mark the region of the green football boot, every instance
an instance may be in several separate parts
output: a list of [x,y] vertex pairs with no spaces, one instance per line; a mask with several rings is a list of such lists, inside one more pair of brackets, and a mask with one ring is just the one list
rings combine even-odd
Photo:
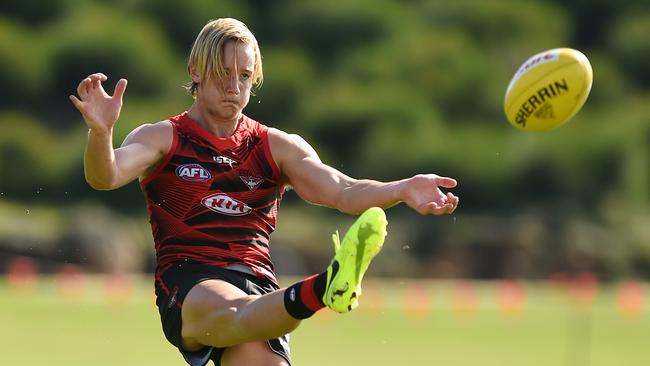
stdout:
[[338,231],[332,235],[335,249],[335,255],[327,270],[327,285],[323,299],[323,303],[331,309],[339,313],[349,312],[358,306],[358,297],[362,294],[361,283],[362,279],[371,261],[381,250],[386,234],[387,221],[384,211],[377,207],[372,207],[364,212],[349,229],[341,243],[339,239]]

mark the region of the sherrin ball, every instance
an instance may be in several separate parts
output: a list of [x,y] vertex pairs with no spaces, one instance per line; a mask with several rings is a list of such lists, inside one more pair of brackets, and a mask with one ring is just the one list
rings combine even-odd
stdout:
[[585,55],[577,50],[569,48],[556,48],[539,53],[526,60],[517,71],[510,82],[506,91],[504,105],[505,113],[509,122],[516,128],[528,131],[544,131],[559,127],[571,119],[583,106],[590,92],[593,80],[593,72],[589,61]]

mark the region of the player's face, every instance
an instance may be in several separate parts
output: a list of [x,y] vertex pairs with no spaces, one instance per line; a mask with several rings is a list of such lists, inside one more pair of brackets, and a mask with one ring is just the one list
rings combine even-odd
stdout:
[[223,57],[224,75],[220,77],[212,77],[200,84],[197,99],[206,109],[213,116],[223,119],[229,119],[238,118],[240,113],[249,102],[252,83],[252,79],[255,63],[255,51],[252,45],[241,42],[236,42],[233,41],[225,43],[223,51]]

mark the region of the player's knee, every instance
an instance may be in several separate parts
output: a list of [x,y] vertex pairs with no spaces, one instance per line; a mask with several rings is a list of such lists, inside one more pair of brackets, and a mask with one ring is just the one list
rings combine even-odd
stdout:
[[194,320],[184,322],[182,332],[183,338],[193,340],[204,345],[209,345],[217,347],[226,347],[238,343],[240,336],[237,331],[236,319],[238,311],[238,307],[225,307],[223,308],[213,309]]
[[216,309],[210,313],[205,322],[208,326],[204,335],[206,343],[216,347],[227,347],[241,342],[244,338],[241,330],[240,319],[241,308],[236,306],[231,306],[223,309]]

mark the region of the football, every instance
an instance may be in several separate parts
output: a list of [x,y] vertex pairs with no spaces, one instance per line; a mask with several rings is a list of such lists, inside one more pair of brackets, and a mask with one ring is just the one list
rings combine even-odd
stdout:
[[508,85],[505,96],[504,108],[508,121],[516,128],[528,131],[542,131],[551,129],[561,126],[571,119],[583,106],[590,92],[593,79],[593,72],[589,61],[585,55],[577,50],[569,48],[556,48],[539,53],[526,60],[516,72]]

